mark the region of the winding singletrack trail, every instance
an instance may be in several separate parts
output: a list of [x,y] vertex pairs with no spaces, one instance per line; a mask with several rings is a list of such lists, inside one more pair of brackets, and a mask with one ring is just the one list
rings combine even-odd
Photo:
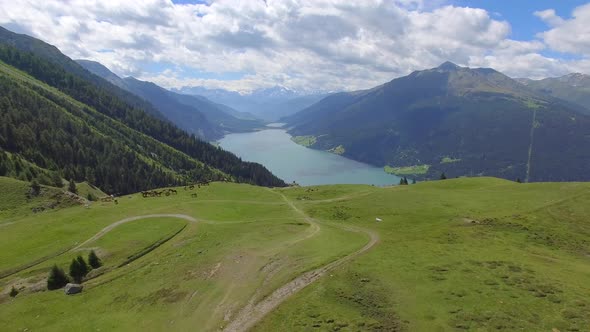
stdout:
[[[369,242],[360,249],[337,260],[331,262],[321,267],[303,274],[277,289],[267,297],[256,303],[251,300],[232,320],[224,329],[225,332],[238,332],[247,331],[264,318],[269,313],[285,301],[291,296],[317,280],[330,271],[366,252],[379,242],[379,237],[377,233],[373,231],[361,228],[350,226],[338,226],[349,231],[363,233],[369,236]],[[283,200],[295,211],[302,216],[312,225],[320,227],[318,222],[296,206],[292,201],[288,200],[286,196],[281,193],[276,193],[282,196]]]
[[181,214],[152,214],[148,215],[130,217],[126,218],[113,223],[107,226],[90,238],[68,251],[74,251],[81,248],[87,244],[96,240],[100,238],[113,229],[125,223],[126,223],[142,219],[153,218],[177,218],[186,220],[192,222],[198,222],[198,220],[190,216]]

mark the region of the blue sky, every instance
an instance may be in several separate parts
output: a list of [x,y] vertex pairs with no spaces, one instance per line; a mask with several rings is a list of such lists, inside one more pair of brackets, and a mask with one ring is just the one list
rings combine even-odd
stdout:
[[55,45],[69,57],[99,61],[120,76],[130,75],[170,88],[200,86],[245,92],[277,85],[304,91],[329,91],[366,89],[414,71],[434,67],[446,61],[472,67],[491,67],[513,77],[540,78],[578,72],[590,74],[590,10],[590,1],[570,0],[374,0],[368,1],[332,0],[227,0],[205,1],[183,0],[160,0],[142,1],[114,0],[97,3],[82,1],[67,3],[62,0],[0,2],[0,24],[16,31],[29,34]]
[[508,21],[512,27],[512,32],[510,37],[517,40],[529,40],[535,38],[536,34],[547,29],[547,24],[537,17],[532,14],[536,11],[540,11],[548,9],[555,9],[558,15],[565,18],[569,18],[573,9],[588,2],[581,0],[485,0],[458,0],[450,2],[454,5],[479,8],[485,9],[500,19]]

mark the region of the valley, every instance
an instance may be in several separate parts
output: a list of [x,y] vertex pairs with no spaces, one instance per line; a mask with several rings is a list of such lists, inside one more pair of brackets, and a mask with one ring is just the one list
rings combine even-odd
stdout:
[[187,1],[50,1],[0,2],[0,331],[390,332],[502,332],[525,331],[566,332],[590,331],[590,41],[590,3],[527,1],[522,3],[447,1]]
[[[189,191],[179,187],[177,195],[149,198],[136,194],[120,197],[119,204],[95,202],[88,208],[79,205],[40,213],[26,213],[0,221],[0,270],[7,271],[25,262],[38,261],[35,265],[1,279],[0,324],[10,330],[55,330],[96,328],[114,330],[185,330],[198,325],[200,330],[261,331],[321,329],[362,330],[455,330],[468,329],[521,330],[581,329],[588,324],[590,291],[584,282],[590,275],[587,212],[589,185],[582,183],[552,183],[520,184],[490,177],[426,182],[408,186],[381,188],[363,185],[335,185],[280,189],[268,189],[242,184],[216,183]],[[74,256],[92,249],[98,252],[105,265],[89,276],[82,294],[66,297],[61,290],[44,291],[46,272],[53,264],[64,265]],[[170,239],[130,263],[120,266],[127,257],[172,234]],[[18,182],[1,177],[3,187],[19,186]],[[21,291],[13,300],[6,294],[14,286]]]

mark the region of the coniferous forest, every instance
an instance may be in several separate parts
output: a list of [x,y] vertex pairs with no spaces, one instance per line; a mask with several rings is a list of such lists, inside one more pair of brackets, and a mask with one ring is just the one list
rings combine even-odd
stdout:
[[[90,182],[110,193],[129,193],[151,188],[189,183],[207,180],[229,180],[267,186],[284,186],[284,182],[273,175],[261,165],[242,161],[234,155],[186,133],[170,123],[112,93],[116,88],[105,81],[102,86],[68,71],[56,63],[30,52],[22,51],[10,45],[0,45],[0,58],[5,64],[0,75],[0,150],[0,176],[11,175],[28,181],[43,173],[42,183],[54,173],[64,178]],[[27,166],[29,162],[47,171]]]

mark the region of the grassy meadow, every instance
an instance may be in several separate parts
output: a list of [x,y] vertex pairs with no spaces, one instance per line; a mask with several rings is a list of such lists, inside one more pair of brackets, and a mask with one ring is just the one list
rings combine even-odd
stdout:
[[[19,194],[28,184],[0,177],[3,192],[12,192],[10,201],[3,202],[0,218],[0,273],[11,274],[0,278],[0,325],[5,331],[40,330],[180,330],[217,331],[225,328],[247,303],[256,303],[296,277],[360,250],[369,240],[367,234],[350,230],[355,229],[378,234],[378,242],[369,250],[336,267],[279,305],[251,329],[257,331],[590,331],[590,225],[590,183],[543,183],[521,184],[493,178],[454,179],[383,188],[361,185],[342,185],[272,189],[229,183],[213,183],[190,192],[177,187],[178,195],[144,199],[138,194],[118,198],[119,204],[95,201],[89,208],[79,205],[55,208],[36,213],[30,211],[35,202]],[[82,294],[67,297],[62,290],[44,291],[44,283],[48,270],[54,263],[66,269],[71,259],[92,249],[98,253],[106,265],[90,274]],[[161,215],[122,223],[92,241],[85,242],[110,225],[126,218],[156,214]],[[6,295],[13,286],[22,291],[13,299]],[[171,216],[186,215],[195,221]],[[120,265],[135,256],[139,256],[127,264]]]

